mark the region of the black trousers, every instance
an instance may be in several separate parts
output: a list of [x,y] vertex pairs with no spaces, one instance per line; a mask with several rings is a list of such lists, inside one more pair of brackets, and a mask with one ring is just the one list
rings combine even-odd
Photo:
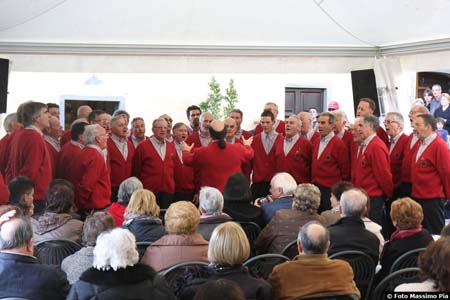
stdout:
[[174,200],[177,201],[192,201],[194,196],[194,192],[192,191],[188,192],[176,192],[174,196]]
[[331,199],[330,201],[331,193],[331,188],[319,185],[316,186],[319,188],[321,195],[320,205],[318,211],[319,214],[324,211],[332,209],[331,208]]
[[432,199],[416,199],[417,202],[422,206],[424,217],[422,224],[424,228],[428,230],[430,233],[440,235],[440,233],[445,224],[444,211],[444,204],[445,200],[441,198],[436,198]]
[[111,195],[110,199],[111,203],[119,201],[118,200],[118,195],[119,187],[112,187],[111,190]]
[[45,202],[44,200],[33,200],[34,210],[34,216],[38,216],[43,214],[45,210],[46,207]]
[[370,197],[370,199],[369,218],[383,227],[384,220],[385,216],[384,211],[384,205],[385,197],[381,196],[377,196],[375,197]]
[[167,209],[175,200],[174,194],[164,193],[165,192],[160,192],[155,194],[156,198],[158,204],[161,209]]
[[251,188],[252,195],[253,199],[254,200],[261,197],[266,197],[269,193],[270,195],[270,182],[259,182],[257,183],[252,183]]

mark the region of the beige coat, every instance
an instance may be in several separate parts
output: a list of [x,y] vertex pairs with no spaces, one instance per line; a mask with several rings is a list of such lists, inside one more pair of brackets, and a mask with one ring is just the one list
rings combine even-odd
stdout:
[[79,220],[73,219],[70,214],[46,212],[36,220],[32,218],[33,240],[35,244],[42,241],[49,239],[57,238],[68,239],[76,242],[81,244],[81,240],[83,229],[83,222]]

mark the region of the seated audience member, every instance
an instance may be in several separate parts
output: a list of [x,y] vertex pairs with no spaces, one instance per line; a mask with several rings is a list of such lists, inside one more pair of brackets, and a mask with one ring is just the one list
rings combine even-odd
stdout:
[[315,297],[340,294],[353,294],[357,295],[359,300],[360,293],[353,280],[354,275],[351,266],[346,262],[342,260],[330,260],[326,254],[330,245],[330,236],[328,230],[319,223],[315,221],[311,221],[303,226],[299,232],[297,242],[299,254],[294,260],[275,266],[268,279],[272,287],[275,300],[282,299],[297,299],[303,297]]
[[[208,258],[211,263],[208,268],[209,277],[206,281],[214,281],[220,279],[226,279],[235,282],[243,291],[246,299],[268,300],[272,298],[270,285],[265,280],[254,278],[243,265],[250,255],[250,246],[247,238],[243,230],[240,225],[234,222],[227,222],[216,227],[212,234],[208,250]],[[192,289],[187,288],[182,295],[182,299],[192,299],[186,296],[192,293]]]
[[195,295],[194,300],[208,300],[212,299],[217,300],[245,300],[246,298],[242,290],[239,285],[234,282],[230,280],[224,279],[218,279],[220,280],[211,281],[201,286],[197,291]]
[[332,186],[331,191],[331,195],[330,199],[332,208],[333,209],[324,211],[321,214],[323,225],[327,227],[331,225],[336,223],[341,218],[339,208],[339,203],[342,193],[354,187],[350,182],[342,181]]
[[134,177],[130,177],[122,182],[119,187],[118,194],[118,198],[117,202],[113,202],[109,208],[107,212],[112,215],[115,221],[115,226],[119,227],[123,225],[124,219],[124,215],[128,204],[134,191],[138,190],[143,188],[143,184],[138,178]]
[[421,270],[421,276],[427,279],[420,283],[414,283],[402,284],[395,288],[395,292],[414,292],[418,291],[423,292],[446,292],[450,291],[450,282],[449,278],[450,274],[450,267],[449,263],[450,257],[450,237],[445,237],[437,240],[437,241],[430,243],[425,252],[419,256],[418,265]]
[[437,118],[436,121],[436,125],[437,129],[436,131],[443,140],[447,143],[448,141],[448,132],[444,127],[446,123],[446,120],[442,118]]
[[379,255],[379,246],[380,242],[376,235],[366,229],[362,218],[366,210],[367,200],[367,196],[360,190],[355,188],[343,193],[340,200],[341,219],[336,223],[329,227],[330,237],[330,246],[328,250],[328,255],[347,250],[356,250],[364,252],[373,258],[375,265],[378,261]]
[[228,214],[233,220],[240,221],[254,222],[261,227],[265,225],[263,220],[261,208],[257,207],[252,204],[252,196],[248,181],[242,173],[236,173],[229,177],[225,186],[223,195],[224,199],[224,213]]
[[75,253],[67,257],[62,261],[61,268],[66,274],[70,284],[74,284],[79,278],[84,271],[92,267],[94,256],[93,252],[97,237],[103,232],[108,231],[114,228],[114,220],[112,216],[104,212],[96,212],[92,215],[89,215],[86,219],[83,226],[83,230],[82,243],[84,247]]
[[433,239],[429,232],[425,229],[423,229],[421,223],[423,220],[423,211],[421,205],[409,198],[403,198],[393,202],[391,208],[390,214],[396,230],[391,236],[389,241],[385,244],[380,257],[380,262],[382,269],[377,274],[377,279],[380,280],[389,274],[390,268],[396,259],[403,254],[411,250],[419,248],[425,248]]
[[139,255],[136,248],[136,242],[133,234],[126,229],[116,228],[111,231],[103,233],[98,237],[96,245],[94,249],[94,257],[93,266],[87,270],[81,275],[80,280],[73,285],[67,298],[69,300],[108,299],[135,300],[161,299],[173,299],[172,293],[166,286],[160,277],[151,267],[138,263]]
[[76,210],[74,206],[74,193],[72,185],[68,182],[62,179],[57,179],[51,183],[46,193],[45,198],[46,208],[43,215],[39,216],[37,221],[32,220],[33,232],[33,236],[34,244],[48,239],[59,238],[68,239],[80,243],[82,234],[83,222],[73,218],[71,214]]
[[190,202],[184,201],[180,201],[171,204],[167,210],[165,216],[165,227],[167,234],[162,237],[147,248],[144,256],[142,262],[154,268],[157,272],[161,272],[174,265],[182,262],[191,261],[201,261],[208,262],[207,255],[208,247],[208,243],[197,231],[198,225],[200,221],[200,215],[195,205]]
[[159,217],[160,209],[157,204],[155,195],[151,191],[144,189],[139,189],[132,193],[131,199],[125,211],[125,220],[123,226],[123,228],[127,229],[134,234],[137,242],[153,242],[161,238],[165,234],[165,230],[161,220]]
[[285,246],[297,238],[297,231],[305,224],[312,220],[320,221],[321,219],[317,212],[320,205],[321,194],[317,186],[310,184],[299,184],[294,193],[294,198],[291,209],[281,209],[276,212],[275,215],[267,226],[261,232],[255,242],[255,246],[259,253],[263,253],[267,252],[274,253],[281,253]]
[[271,194],[264,198],[259,198],[255,200],[255,205],[260,206],[263,213],[264,222],[268,224],[274,215],[277,210],[282,209],[290,209],[292,206],[293,194],[297,186],[295,179],[288,173],[283,172],[281,173],[277,173],[272,179],[270,183],[270,192]]
[[23,176],[18,176],[11,180],[8,185],[9,193],[9,204],[14,205],[20,208],[26,216],[30,217],[33,216],[34,212],[33,196],[34,192],[34,184],[32,180],[27,177]]
[[0,225],[7,221],[13,217],[25,216],[24,215],[22,209],[19,208],[19,207],[12,205],[1,205],[0,208]]
[[18,217],[12,217],[11,213],[7,213],[6,218],[4,216],[0,217],[1,222],[0,241],[0,298],[13,297],[18,297],[39,300],[61,300],[65,299],[70,287],[65,274],[57,266],[40,264],[38,260],[34,257],[33,234],[29,218],[24,216]]
[[224,199],[221,193],[218,189],[210,187],[204,187],[200,189],[199,198],[199,207],[201,215],[200,218],[200,223],[198,227],[198,232],[203,236],[205,240],[209,240],[214,229],[216,227],[220,224],[231,220],[231,217],[224,213],[223,212]]

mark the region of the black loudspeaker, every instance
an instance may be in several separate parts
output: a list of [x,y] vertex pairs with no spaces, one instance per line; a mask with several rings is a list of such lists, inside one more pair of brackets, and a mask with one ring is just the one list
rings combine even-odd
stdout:
[[373,69],[366,70],[351,71],[352,86],[353,92],[353,96],[355,116],[356,116],[357,107],[360,99],[363,98],[369,98],[375,101],[377,105],[374,115],[380,117],[379,104],[377,90],[376,86],[375,75]]
[[0,58],[0,113],[6,113],[7,101],[8,87],[9,67],[9,60]]

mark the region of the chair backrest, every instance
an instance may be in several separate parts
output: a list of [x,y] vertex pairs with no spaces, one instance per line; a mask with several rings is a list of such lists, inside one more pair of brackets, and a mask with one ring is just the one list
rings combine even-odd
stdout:
[[141,260],[144,255],[147,248],[149,246],[153,243],[151,242],[136,242],[137,250],[139,254],[139,260]]
[[35,245],[34,257],[35,255],[42,264],[60,265],[64,258],[68,256],[73,254],[82,248],[81,245],[71,240],[65,239],[49,239],[40,242]]
[[197,279],[208,278],[208,263],[203,262],[199,261],[190,261],[177,264],[171,267],[165,271],[161,274],[168,286],[174,293],[177,300],[181,293],[186,286],[187,283],[193,281]]
[[334,254],[329,257],[331,259],[340,259],[345,261],[349,263],[353,270],[354,276],[354,280],[357,287],[361,293],[361,299],[367,299],[371,289],[375,272],[376,264],[372,258],[368,255],[360,251],[349,250],[347,251],[342,251]]
[[371,296],[371,299],[376,300],[380,299],[385,300],[385,292],[393,292],[396,287],[401,284],[406,283],[421,282],[419,277],[420,269],[418,268],[406,268],[394,272],[385,277],[377,286],[374,290]]
[[8,297],[6,298],[0,298],[0,300],[32,300],[28,298],[14,297]]
[[392,265],[389,273],[392,273],[401,269],[408,268],[418,267],[418,257],[420,253],[424,252],[426,248],[417,248],[419,249],[414,249],[407,252],[403,254],[396,259]]
[[295,298],[295,300],[356,300],[360,299],[359,295],[355,294],[341,294],[337,295],[320,296],[314,297],[303,297]]
[[287,245],[285,247],[282,251],[281,254],[287,257],[292,260],[295,257],[299,254],[298,251],[297,240],[293,240]]
[[243,221],[238,221],[245,233],[247,237],[250,244],[251,252],[251,257],[255,256],[256,254],[255,242],[257,238],[261,231],[261,229],[259,225],[253,222]]
[[165,216],[167,209],[160,209],[159,219],[160,218],[162,222],[162,225],[165,225]]
[[257,278],[267,279],[275,266],[290,260],[289,258],[280,254],[262,254],[249,259],[244,264],[252,275]]

